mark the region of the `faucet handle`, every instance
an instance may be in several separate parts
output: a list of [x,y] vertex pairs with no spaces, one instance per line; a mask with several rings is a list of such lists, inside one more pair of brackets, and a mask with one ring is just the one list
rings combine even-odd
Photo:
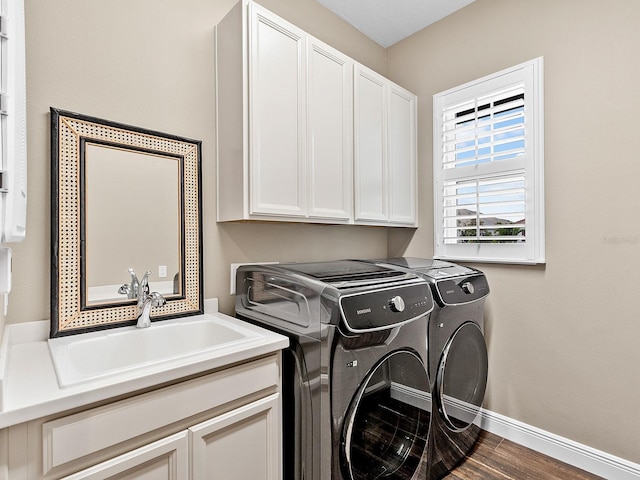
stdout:
[[138,288],[140,283],[135,272],[133,268],[129,268],[128,271],[131,277],[131,293],[133,296],[137,296]]
[[162,306],[166,304],[166,300],[160,293],[156,292],[151,292],[150,297],[151,306],[154,307]]
[[150,290],[148,282],[149,276],[152,272],[150,271],[146,271],[139,283],[139,287],[140,291],[144,293],[146,295],[148,295]]

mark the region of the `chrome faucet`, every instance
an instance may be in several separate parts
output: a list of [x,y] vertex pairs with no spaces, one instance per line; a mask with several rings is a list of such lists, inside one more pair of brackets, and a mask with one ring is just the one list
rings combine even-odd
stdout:
[[166,303],[166,299],[158,292],[153,292],[149,294],[146,294],[146,298],[144,299],[142,303],[138,302],[138,320],[136,326],[138,328],[146,328],[151,325],[150,316],[150,311],[152,307],[162,306]]
[[137,328],[145,328],[151,326],[150,315],[150,311],[152,307],[163,306],[166,302],[166,300],[160,293],[156,292],[149,293],[150,287],[149,289],[148,278],[152,271],[147,271],[139,283],[138,288],[138,294],[137,313],[138,315]]
[[129,267],[128,271],[131,276],[131,284],[123,284],[118,290],[118,294],[126,294],[128,299],[134,299],[138,298],[138,292],[140,283],[133,269]]

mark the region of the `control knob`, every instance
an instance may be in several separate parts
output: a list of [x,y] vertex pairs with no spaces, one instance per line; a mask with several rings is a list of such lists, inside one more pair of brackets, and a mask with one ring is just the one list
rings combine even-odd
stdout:
[[473,285],[470,281],[466,281],[461,285],[461,289],[466,293],[469,294],[473,294],[475,290]]
[[404,311],[405,307],[405,303],[402,297],[398,295],[390,299],[389,303],[390,307],[393,312],[400,312]]

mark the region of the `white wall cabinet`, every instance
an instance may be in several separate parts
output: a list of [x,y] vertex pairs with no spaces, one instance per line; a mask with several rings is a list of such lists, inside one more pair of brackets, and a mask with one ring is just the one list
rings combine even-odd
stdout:
[[251,1],[238,3],[216,28],[216,51],[218,150],[218,221],[253,219],[264,220],[326,220],[346,222],[351,219],[352,182],[351,178],[352,110],[351,102],[352,60],[311,37],[306,33]]
[[4,430],[3,434],[9,445],[8,478],[20,478],[26,480],[104,480],[108,479],[167,480],[200,480],[214,478],[248,478],[259,480],[281,480],[281,443],[280,354],[261,358],[176,384],[81,411],[64,414],[58,417],[36,420]]
[[353,101],[352,97],[353,61],[333,48],[312,37],[307,37],[308,90],[307,95],[307,134],[308,144],[307,153],[309,196],[309,216],[316,219],[321,218],[348,221],[352,218],[353,178]]
[[355,70],[354,102],[355,106],[355,221],[359,223],[415,225],[417,220],[416,209],[416,129],[417,99],[415,95],[389,81],[384,77],[358,64]]
[[[415,226],[416,181],[415,140],[415,97],[381,76],[380,98],[366,86],[354,80],[354,70],[365,71],[355,61],[249,0],[243,0],[216,26],[216,59],[218,175],[218,221],[255,220],[274,220],[325,223],[361,223],[371,225]],[[359,156],[354,179],[354,148],[364,153]],[[354,105],[354,94],[364,90],[360,98],[360,107]],[[354,143],[354,119],[357,137]]]
[[306,113],[305,90],[305,35],[303,31],[283,22],[255,4],[250,4],[249,9],[250,32],[249,37],[249,153],[250,188],[249,192],[250,214],[269,215],[303,216],[305,212],[305,182],[306,176],[305,153],[306,141],[304,127],[304,120]]

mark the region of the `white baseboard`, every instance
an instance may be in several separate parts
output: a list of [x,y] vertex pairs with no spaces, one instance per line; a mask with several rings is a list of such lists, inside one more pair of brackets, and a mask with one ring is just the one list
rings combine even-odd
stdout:
[[610,480],[640,480],[640,465],[623,459],[568,439],[487,410],[482,410],[477,422],[482,429],[581,469]]

